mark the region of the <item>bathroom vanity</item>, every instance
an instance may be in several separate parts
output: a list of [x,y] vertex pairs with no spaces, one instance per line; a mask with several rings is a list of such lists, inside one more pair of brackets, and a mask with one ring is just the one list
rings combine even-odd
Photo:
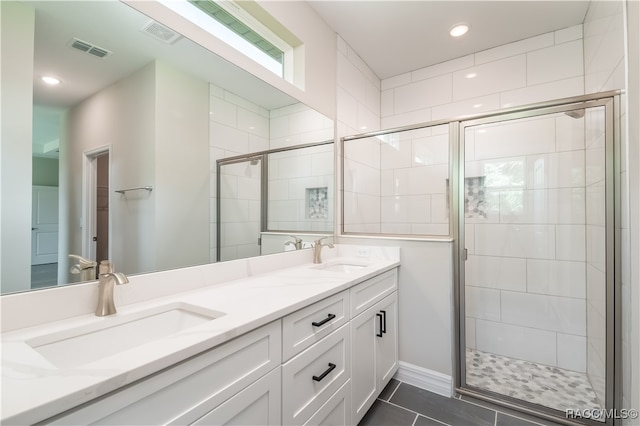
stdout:
[[[116,288],[123,293],[115,316],[100,318],[89,314],[2,332],[2,424],[10,424],[234,424],[357,424],[398,368],[397,315],[397,293],[399,249],[337,245],[335,249],[324,251],[325,263],[313,265],[311,250],[292,252],[152,274],[164,294],[172,287],[179,289],[180,270],[184,280],[201,278],[204,282],[196,288],[131,303],[145,289],[154,294],[151,277],[133,276],[129,285]],[[226,275],[231,278],[206,286],[210,274]],[[4,302],[16,303],[5,295]],[[65,287],[54,291],[73,291]]]

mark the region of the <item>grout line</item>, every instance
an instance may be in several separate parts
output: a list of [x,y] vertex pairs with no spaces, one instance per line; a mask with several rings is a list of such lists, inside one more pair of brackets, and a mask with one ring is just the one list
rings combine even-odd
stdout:
[[512,417],[537,425],[544,426],[542,423],[538,423],[537,421],[530,419],[523,418],[518,416],[518,413],[507,412],[501,411],[499,406],[497,409],[489,408],[471,400],[466,399],[462,399],[462,396],[460,396],[459,400],[469,404],[490,410],[496,412],[496,420],[497,418],[497,412],[507,416]]
[[393,397],[400,386],[402,382],[400,381],[398,381],[398,383],[394,390],[391,393],[388,398],[387,402],[389,402],[391,399]]
[[416,423],[418,418],[420,417],[418,416],[420,415],[416,414],[416,418],[415,416],[414,420],[412,424],[412,426],[415,426]]
[[393,406],[397,407],[415,414],[418,416],[421,416],[437,422],[443,425],[450,426],[452,426],[439,420],[419,413],[405,407],[388,401],[383,401]]

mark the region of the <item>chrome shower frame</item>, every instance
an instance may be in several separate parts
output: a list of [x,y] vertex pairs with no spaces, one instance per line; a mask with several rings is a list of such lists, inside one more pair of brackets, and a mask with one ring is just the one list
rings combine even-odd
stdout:
[[[453,272],[454,328],[452,338],[453,345],[454,387],[457,393],[500,405],[566,425],[618,425],[620,420],[609,419],[606,423],[589,420],[578,421],[560,417],[560,410],[555,410],[487,391],[468,387],[464,381],[465,373],[464,357],[460,351],[466,347],[465,340],[464,260],[466,256],[464,245],[464,194],[460,187],[464,179],[464,131],[467,126],[561,112],[578,117],[586,107],[605,106],[607,122],[613,125],[606,128],[606,175],[605,180],[606,202],[606,335],[606,409],[621,408],[622,396],[621,314],[620,287],[621,272],[620,225],[620,208],[621,204],[620,181],[620,89],[593,94],[565,98],[502,109],[498,111],[455,117],[377,131],[351,135],[340,138],[339,154],[339,194],[344,197],[344,183],[341,179],[345,172],[344,155],[344,144],[349,141],[441,125],[449,125],[450,162],[449,179],[452,183],[449,198],[451,208],[449,212],[450,231],[448,236],[420,236],[384,233],[374,235],[360,232],[344,232],[344,208],[338,209],[338,237],[350,237],[428,241],[452,242]],[[345,205],[342,197],[338,204]]]
[[621,276],[620,221],[620,123],[618,118],[620,109],[619,90],[580,96],[539,103],[488,114],[482,114],[453,121],[450,142],[458,148],[454,163],[453,209],[457,215],[452,224],[454,263],[454,301],[455,306],[454,321],[455,389],[457,393],[500,405],[566,425],[618,425],[619,419],[609,419],[605,422],[584,419],[579,421],[560,416],[563,412],[492,392],[472,387],[466,384],[465,347],[465,274],[464,213],[461,209],[464,205],[464,194],[459,187],[459,183],[464,181],[464,146],[465,128],[472,126],[564,112],[569,113],[585,108],[601,106],[605,108],[606,125],[605,136],[606,255],[606,369],[605,410],[619,409],[621,401],[621,343],[620,280]]

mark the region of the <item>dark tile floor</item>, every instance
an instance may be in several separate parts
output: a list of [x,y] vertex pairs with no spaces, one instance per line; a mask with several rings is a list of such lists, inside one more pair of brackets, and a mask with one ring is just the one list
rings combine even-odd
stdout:
[[421,426],[425,425],[474,426],[536,426],[541,425],[552,426],[557,424],[520,413],[491,404],[466,397],[456,398],[447,398],[405,383],[392,379],[362,420],[358,426],[378,425],[383,426]]

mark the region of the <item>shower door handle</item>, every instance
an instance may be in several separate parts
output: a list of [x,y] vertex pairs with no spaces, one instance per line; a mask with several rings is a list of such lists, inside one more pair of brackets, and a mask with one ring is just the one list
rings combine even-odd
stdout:
[[468,251],[465,247],[463,250],[463,260],[466,261],[468,260]]

